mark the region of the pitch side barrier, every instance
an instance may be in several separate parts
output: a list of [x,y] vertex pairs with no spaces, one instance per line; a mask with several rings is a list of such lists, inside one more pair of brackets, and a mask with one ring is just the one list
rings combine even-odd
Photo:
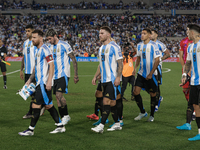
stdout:
[[[76,57],[77,61],[80,62],[98,62],[99,61],[97,57]],[[6,56],[5,61],[22,61],[22,57],[7,57]],[[179,62],[179,58],[173,57],[171,57],[167,59],[162,62]],[[136,57],[134,57],[133,60],[134,62],[136,59]]]

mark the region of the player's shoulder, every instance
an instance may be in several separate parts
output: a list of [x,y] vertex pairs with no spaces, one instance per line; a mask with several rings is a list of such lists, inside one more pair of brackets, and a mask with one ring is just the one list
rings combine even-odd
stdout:
[[59,39],[58,45],[61,45],[69,47],[70,46],[68,42],[60,40]]
[[151,46],[157,47],[157,43],[151,40],[150,40],[148,44],[153,45]]
[[180,42],[181,43],[183,43],[188,40],[188,37],[183,38]]
[[164,43],[158,40],[157,39],[156,43],[162,45],[166,45]]
[[41,48],[45,50],[50,50],[48,46],[45,44],[43,44]]

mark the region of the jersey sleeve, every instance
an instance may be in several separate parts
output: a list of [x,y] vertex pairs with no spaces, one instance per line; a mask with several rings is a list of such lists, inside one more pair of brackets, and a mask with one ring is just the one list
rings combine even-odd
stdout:
[[186,60],[192,61],[191,60],[191,56],[190,49],[191,45],[190,45],[187,50],[187,56]]
[[179,51],[184,51],[183,39],[180,43],[180,46]]
[[162,52],[165,52],[167,49],[165,44],[163,42],[162,44]]
[[23,55],[25,55],[25,41],[23,44]]
[[63,46],[62,44],[62,49],[68,54],[69,54],[74,51],[72,50],[71,46],[67,43]]
[[159,49],[157,45],[155,44],[156,45],[152,45],[154,50],[154,58],[161,57],[161,54]]
[[137,46],[137,52],[136,57],[141,56],[141,50],[140,52],[141,46],[139,43]]
[[53,61],[53,57],[52,53],[48,47],[46,46],[43,47],[44,56],[47,61],[47,63],[49,63]]
[[116,46],[111,46],[112,51],[113,50],[116,57],[116,60],[123,59],[122,55],[121,48]]

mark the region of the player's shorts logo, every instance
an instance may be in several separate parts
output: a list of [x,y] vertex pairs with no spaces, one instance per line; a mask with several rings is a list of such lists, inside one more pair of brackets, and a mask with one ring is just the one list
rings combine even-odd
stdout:
[[59,87],[58,91],[62,91],[61,87],[60,89]]

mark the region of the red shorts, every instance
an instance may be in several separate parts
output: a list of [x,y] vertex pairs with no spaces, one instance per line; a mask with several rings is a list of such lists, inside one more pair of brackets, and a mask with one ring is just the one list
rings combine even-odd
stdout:
[[190,87],[190,82],[188,81],[184,86],[183,84],[182,88],[189,89]]
[[[190,87],[190,82],[189,81],[184,85],[183,84],[182,88],[187,89],[191,88]],[[182,74],[183,72],[183,67],[182,69]]]

